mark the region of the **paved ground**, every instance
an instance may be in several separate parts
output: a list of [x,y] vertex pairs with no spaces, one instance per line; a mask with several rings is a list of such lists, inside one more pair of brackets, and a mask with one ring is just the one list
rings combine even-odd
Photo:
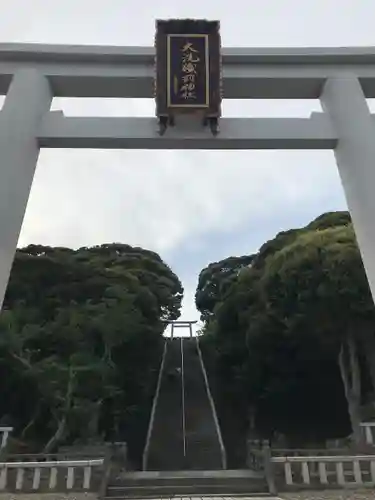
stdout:
[[22,494],[7,494],[0,494],[0,500],[97,500],[97,494],[86,493],[58,494],[59,493],[51,494],[42,494],[38,493]]
[[338,491],[325,491],[313,492],[293,493],[280,495],[281,500],[375,500],[375,490],[369,489],[363,489],[365,490],[350,491],[352,490]]
[[[90,494],[69,494],[71,495],[63,494],[19,494],[15,495],[9,494],[0,494],[0,500],[95,500],[97,499],[96,495]],[[170,500],[265,500],[265,497],[199,497],[193,496],[195,497],[174,497]],[[284,500],[284,498],[274,497],[267,497],[267,500]],[[149,500],[168,500],[166,497],[162,499],[146,499]],[[348,496],[344,499],[347,500]],[[375,497],[371,497],[372,500]],[[361,497],[360,500],[364,500]]]
[[[328,491],[310,492],[283,494],[278,497],[266,497],[269,500],[375,500],[375,490],[366,489],[368,490],[347,491]],[[97,500],[96,494],[86,493],[58,494],[36,494],[0,494],[0,500]],[[174,497],[173,500],[265,500],[265,497],[249,497],[218,497],[189,497]],[[153,500],[161,500],[159,499],[150,499]]]

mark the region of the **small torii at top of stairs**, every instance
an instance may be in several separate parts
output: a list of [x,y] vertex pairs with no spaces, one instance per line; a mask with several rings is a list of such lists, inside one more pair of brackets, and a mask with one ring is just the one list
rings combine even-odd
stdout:
[[189,329],[190,338],[194,337],[193,336],[193,326],[197,323],[196,319],[195,321],[184,321],[173,320],[169,321],[165,321],[165,324],[171,326],[171,334],[170,338],[172,339],[174,336],[174,329],[177,328],[182,328]]

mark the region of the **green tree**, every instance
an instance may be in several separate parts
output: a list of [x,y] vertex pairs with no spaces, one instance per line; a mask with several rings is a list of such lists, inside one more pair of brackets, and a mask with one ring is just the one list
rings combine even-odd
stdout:
[[254,256],[250,255],[251,256],[233,257],[227,258],[218,262],[212,263],[207,267],[201,271],[198,280],[198,284],[195,297],[196,307],[201,313],[201,317],[202,321],[207,321],[213,316],[215,307],[219,304],[232,283],[237,277],[240,271],[251,264]]
[[5,308],[0,318],[0,376],[6,373],[0,396],[0,415],[10,418],[20,438],[52,451],[62,442],[85,441],[102,437],[130,440],[130,454],[139,455],[146,428],[163,342],[164,320],[178,318],[183,290],[178,278],[156,253],[122,244],[113,244],[75,250],[32,245],[17,251],[4,304]]
[[274,431],[287,434],[297,443],[343,436],[349,431],[347,409],[356,441],[360,441],[362,436],[359,429],[360,407],[367,397],[369,386],[364,358],[372,376],[372,386],[375,387],[374,368],[374,308],[348,212],[331,212],[318,217],[304,228],[282,232],[261,247],[247,268],[237,276],[215,304],[211,315],[203,330],[203,341],[215,355],[215,373],[228,398],[236,397],[250,431],[258,430],[269,437]]
[[[266,297],[268,314],[279,318],[285,332],[290,336],[303,336],[303,341],[310,336],[318,337],[320,342],[336,354],[345,390],[352,427],[356,441],[360,442],[362,437],[360,426],[361,419],[360,408],[362,402],[361,373],[359,353],[361,337],[365,339],[367,333],[373,329],[375,323],[374,306],[351,224],[322,230],[309,230],[299,235],[294,242],[280,250],[267,262],[262,280],[262,288]],[[320,364],[317,358],[316,369]]]

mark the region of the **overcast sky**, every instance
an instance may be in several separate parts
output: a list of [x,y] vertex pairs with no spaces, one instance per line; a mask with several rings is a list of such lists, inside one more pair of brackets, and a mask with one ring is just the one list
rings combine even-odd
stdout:
[[[198,273],[209,263],[233,255],[255,252],[263,242],[282,230],[303,225],[325,211],[347,208],[332,153],[327,151],[289,152],[111,151],[44,150],[41,154],[20,238],[19,245],[34,243],[75,247],[117,241],[145,247],[158,252],[182,279],[186,291],[183,319],[199,319],[193,303]],[[68,44],[153,45],[156,18],[191,17],[221,20],[222,45],[259,47],[316,46],[375,46],[375,0],[230,0],[191,0],[187,2],[172,0],[63,0],[13,0],[1,4],[0,27],[0,42],[31,42]],[[71,115],[114,116],[128,115],[145,116],[155,114],[152,100],[109,100],[55,99],[53,107]],[[321,110],[316,101],[250,102],[224,102],[224,116],[308,116],[314,110]]]

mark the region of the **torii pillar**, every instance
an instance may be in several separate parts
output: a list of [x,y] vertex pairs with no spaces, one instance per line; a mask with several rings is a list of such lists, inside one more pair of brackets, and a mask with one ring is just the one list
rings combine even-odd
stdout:
[[372,295],[375,302],[375,196],[374,192],[375,184],[375,126],[359,78],[354,74],[348,74],[327,79],[320,97],[323,109],[329,117],[338,135],[338,141],[335,150],[335,155],[338,169],[361,255]]

